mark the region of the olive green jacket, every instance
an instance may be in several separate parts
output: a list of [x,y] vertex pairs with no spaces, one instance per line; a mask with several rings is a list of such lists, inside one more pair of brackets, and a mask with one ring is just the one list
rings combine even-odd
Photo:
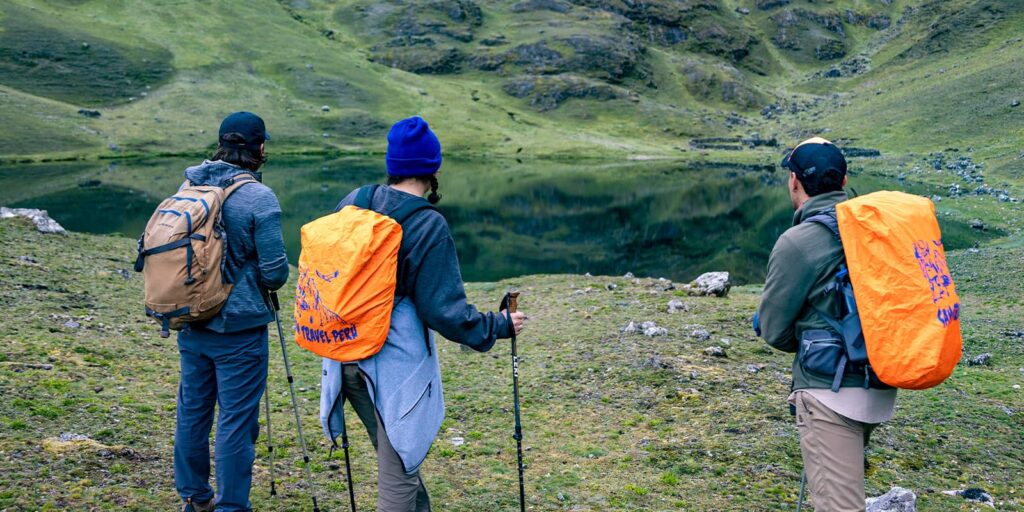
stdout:
[[[817,310],[836,311],[837,305],[834,293],[826,293],[825,288],[833,282],[839,266],[845,262],[842,245],[827,227],[814,223],[802,223],[808,218],[848,199],[846,192],[838,191],[812,197],[794,214],[793,225],[777,241],[770,255],[765,286],[758,313],[761,335],[771,346],[784,352],[797,353],[802,332],[812,329],[824,329],[835,333],[821,317]],[[831,388],[833,377],[804,372],[795,358],[793,368],[793,389],[818,388]],[[843,378],[842,387],[863,386],[863,376],[848,375]]]

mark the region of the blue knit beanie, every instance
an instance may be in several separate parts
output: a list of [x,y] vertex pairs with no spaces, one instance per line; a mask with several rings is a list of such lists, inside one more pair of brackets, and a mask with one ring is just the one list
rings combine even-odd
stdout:
[[430,129],[426,121],[419,117],[413,117],[399,121],[393,125],[387,136],[388,146],[386,157],[388,175],[403,177],[428,176],[435,173],[440,169],[442,160],[440,143],[437,137]]

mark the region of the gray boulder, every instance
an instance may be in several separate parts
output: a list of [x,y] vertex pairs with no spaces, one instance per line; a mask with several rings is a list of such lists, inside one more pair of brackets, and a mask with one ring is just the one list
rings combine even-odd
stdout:
[[969,359],[966,363],[970,366],[989,366],[991,363],[992,353],[983,353]]
[[12,209],[4,207],[0,207],[0,219],[5,219],[17,217],[24,217],[32,220],[39,232],[44,233],[50,233],[65,234],[66,230],[58,223],[51,218],[45,210],[18,208]]
[[726,352],[724,348],[717,346],[713,346],[705,348],[704,352],[705,354],[713,357],[726,358],[728,357]]
[[883,495],[875,498],[868,498],[866,501],[866,512],[917,512],[916,503],[917,496],[913,491],[899,487],[893,487],[890,491]]
[[690,283],[688,293],[692,295],[726,297],[732,285],[730,280],[730,276],[728,272],[708,272],[700,276],[694,281]]
[[674,300],[669,301],[667,305],[667,311],[670,313],[685,312],[689,310],[689,306],[683,302],[679,300]]

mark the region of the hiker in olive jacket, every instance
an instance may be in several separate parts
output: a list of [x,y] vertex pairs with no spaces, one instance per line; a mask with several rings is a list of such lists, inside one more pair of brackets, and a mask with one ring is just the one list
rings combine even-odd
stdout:
[[[267,138],[263,121],[255,114],[240,112],[227,116],[221,126],[218,148],[211,160],[185,170],[185,178],[194,186],[228,186],[240,175],[250,176],[256,180],[243,185],[225,201],[222,212],[227,247],[223,258],[224,280],[233,284],[230,295],[218,314],[208,321],[187,326],[178,336],[181,370],[174,449],[174,472],[176,487],[187,511],[251,511],[249,495],[258,429],[259,405],[265,389],[268,365],[268,340],[267,323],[275,318],[266,300],[266,291],[279,289],[287,281],[289,272],[280,225],[281,210],[274,192],[261,183],[260,167],[265,161],[264,142]],[[217,494],[210,485],[210,435],[216,405],[218,410],[215,450]]]
[[897,391],[875,382],[865,389],[864,373],[846,371],[837,392],[832,390],[835,375],[820,374],[805,369],[801,362],[801,341],[825,333],[839,337],[821,315],[837,310],[836,294],[829,289],[845,260],[842,244],[828,227],[815,222],[804,222],[813,216],[834,210],[836,204],[849,198],[843,190],[847,182],[845,158],[838,148],[824,139],[814,138],[801,144],[783,160],[783,167],[790,171],[787,187],[795,209],[792,226],[778,240],[770,255],[764,292],[755,321],[762,337],[775,349],[796,354],[793,365],[793,383],[789,401],[795,408],[805,471],[817,511],[865,510],[864,472],[865,468],[864,448],[874,427],[892,418]]

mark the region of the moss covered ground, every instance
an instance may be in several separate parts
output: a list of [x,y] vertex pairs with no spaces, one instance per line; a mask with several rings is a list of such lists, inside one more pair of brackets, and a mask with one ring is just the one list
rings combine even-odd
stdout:
[[[527,492],[531,510],[790,510],[795,506],[801,465],[795,427],[786,407],[789,356],[771,351],[749,331],[749,320],[759,298],[757,286],[738,287],[725,299],[687,297],[652,278],[543,275],[469,286],[470,298],[483,307],[494,305],[509,286],[522,290],[521,308],[532,318],[520,342]],[[164,340],[141,313],[141,279],[130,271],[134,241],[116,236],[41,235],[20,219],[0,221],[0,386],[0,510],[168,510],[175,502],[171,467],[178,355],[173,340]],[[952,271],[962,297],[966,355],[992,354],[990,366],[959,366],[951,379],[933,390],[901,393],[896,419],[877,430],[869,453],[868,494],[877,495],[898,484],[918,492],[920,510],[971,510],[964,500],[940,494],[945,490],[979,486],[995,495],[999,510],[1024,510],[1024,390],[1023,301],[1014,271],[1024,260],[1024,249],[1003,243],[951,254]],[[448,415],[422,472],[437,509],[454,511],[511,510],[516,506],[515,446],[511,436],[511,373],[507,342],[486,354],[468,353],[444,341],[440,347]],[[268,460],[261,436],[252,499],[257,510],[309,510],[308,493],[315,491],[327,511],[347,508],[340,453],[328,460],[328,444],[317,429],[319,360],[289,342],[288,349],[295,369],[302,417],[312,450],[314,486],[304,482],[280,354],[271,358],[270,385],[278,459],[279,497],[269,498]],[[372,509],[375,498],[375,460],[354,416],[350,418],[357,500],[361,509]],[[619,331],[629,322],[654,321],[669,334],[653,338]],[[63,444],[54,441],[63,433],[81,434],[95,441]],[[668,314],[666,306],[670,299],[681,299],[690,310]],[[703,350],[713,344],[724,348],[728,358],[709,357]],[[705,341],[694,332],[702,328],[711,336]]]

